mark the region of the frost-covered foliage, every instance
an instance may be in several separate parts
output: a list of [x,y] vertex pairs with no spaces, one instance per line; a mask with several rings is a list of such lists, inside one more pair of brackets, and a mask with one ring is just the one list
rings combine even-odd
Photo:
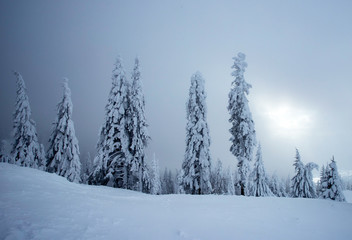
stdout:
[[298,149],[296,149],[296,159],[294,164],[295,168],[296,175],[292,178],[291,183],[291,196],[295,198],[295,197],[304,198],[316,198],[316,189],[313,181],[312,170],[314,169],[318,169],[318,165],[314,163],[309,163],[304,166],[303,161],[302,163],[301,158]]
[[105,185],[122,188],[128,188],[129,186],[128,182],[129,164],[131,157],[128,149],[129,147],[128,122],[128,108],[129,104],[128,99],[129,84],[126,78],[124,68],[122,63],[122,59],[119,56],[116,61],[112,76],[112,87],[110,91],[107,104],[105,108],[105,121],[101,128],[100,135],[97,145],[97,154],[94,160],[94,172],[89,176],[88,184]]
[[[175,193],[175,187],[174,178],[172,172],[166,168],[165,167],[161,183],[162,190],[162,194],[171,194]],[[180,191],[183,189],[181,188],[182,189],[178,191]],[[181,172],[182,174],[182,171]]]
[[55,173],[66,178],[72,182],[81,182],[81,164],[79,155],[80,155],[78,143],[75,133],[74,124],[72,119],[72,115],[73,105],[71,99],[71,92],[68,86],[68,79],[65,79],[63,86],[64,89],[62,101],[58,104],[57,113],[57,118],[54,124],[49,142],[50,144],[47,153],[47,160],[46,169],[48,172]]
[[256,155],[256,161],[255,161],[253,170],[250,176],[251,182],[249,190],[248,195],[253,196],[260,197],[271,196],[273,195],[269,187],[269,184],[267,176],[265,171],[263,162],[262,157],[261,146],[259,143]]
[[208,126],[206,116],[207,112],[206,105],[206,94],[204,90],[204,81],[200,73],[198,72],[191,77],[191,85],[189,91],[189,98],[187,104],[187,116],[186,139],[186,146],[185,157],[182,166],[184,172],[183,181],[185,193],[190,194],[210,194],[212,190],[210,179],[211,164],[210,153],[210,139]]
[[238,162],[239,184],[241,187],[241,195],[245,195],[249,173],[250,173],[250,162],[252,158],[253,149],[256,144],[256,136],[253,122],[246,95],[249,95],[249,90],[252,86],[246,82],[243,75],[247,66],[245,59],[245,54],[239,53],[234,59],[232,76],[236,79],[232,82],[232,87],[229,94],[229,103],[228,108],[230,115],[229,122],[233,125],[229,130],[232,136],[230,137],[231,145],[230,152],[237,158]]
[[320,197],[323,198],[330,199],[338,201],[346,201],[343,192],[341,179],[339,175],[336,163],[333,156],[330,164],[326,167],[325,172],[320,179],[322,188],[321,190]]
[[273,174],[270,180],[269,186],[273,194],[278,197],[287,197],[287,193],[285,184],[283,180],[279,179],[277,175],[275,174]]
[[13,141],[11,153],[12,157],[14,163],[21,166],[30,167],[39,169],[44,170],[46,162],[43,144],[39,144],[38,139],[35,123],[31,118],[31,111],[24,81],[22,77],[18,72],[13,72],[17,78],[17,93],[16,100],[15,111],[13,115]]
[[159,163],[155,156],[155,153],[154,153],[151,166],[151,175],[150,173],[151,181],[151,191],[150,189],[151,194],[158,195],[156,194],[161,194],[161,183],[160,176]]
[[142,177],[145,173],[142,166],[145,164],[145,148],[147,147],[148,141],[150,138],[147,129],[147,124],[145,114],[145,104],[144,95],[142,89],[142,85],[140,77],[139,63],[139,59],[136,57],[134,68],[132,74],[132,83],[129,96],[128,121],[129,146],[129,150],[131,158],[129,162],[129,173],[128,188],[137,190],[142,191],[143,181]]

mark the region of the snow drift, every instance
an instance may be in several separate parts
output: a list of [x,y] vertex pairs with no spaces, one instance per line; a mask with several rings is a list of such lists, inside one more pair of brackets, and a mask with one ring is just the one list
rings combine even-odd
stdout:
[[71,183],[62,177],[33,169],[0,163],[0,239],[113,239],[311,239],[351,239],[352,204],[316,199],[297,199],[268,197],[264,198],[210,195],[199,196],[185,195],[168,195],[156,196],[125,190],[99,186],[90,186]]

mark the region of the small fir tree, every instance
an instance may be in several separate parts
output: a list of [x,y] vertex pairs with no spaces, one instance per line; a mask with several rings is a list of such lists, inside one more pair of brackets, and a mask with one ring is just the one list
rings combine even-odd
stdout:
[[327,188],[327,177],[328,163],[326,169],[324,165],[323,165],[321,169],[320,175],[320,179],[318,183],[317,190],[317,191],[319,194],[320,197],[324,191],[325,192]]
[[93,169],[93,164],[92,159],[89,151],[87,154],[86,160],[85,158],[84,164],[82,164],[81,176],[82,182],[83,183],[87,184],[88,182],[89,175],[92,173]]
[[252,86],[246,82],[243,75],[247,66],[245,59],[245,54],[239,52],[237,56],[233,58],[234,60],[232,76],[236,79],[232,82],[232,87],[229,94],[229,103],[228,108],[230,115],[229,122],[233,125],[230,129],[231,136],[230,140],[231,144],[230,152],[237,158],[238,162],[239,183],[241,190],[241,195],[245,195],[246,191],[248,176],[250,172],[250,162],[252,159],[253,149],[256,144],[256,138],[254,124],[251,113],[249,109],[248,102],[246,95],[249,95],[249,90]]
[[72,115],[73,105],[71,99],[71,91],[68,85],[68,79],[66,79],[63,85],[64,91],[62,101],[58,105],[58,109],[57,118],[54,124],[54,127],[52,131],[51,137],[49,141],[50,145],[47,152],[47,163],[46,167],[48,172],[55,173],[66,178],[72,182],[81,182],[81,164],[79,155],[80,155],[78,143],[75,133],[74,124],[72,119]]
[[160,174],[159,165],[158,161],[155,156],[155,153],[154,153],[152,162],[151,173],[151,188],[150,193],[156,195],[161,194],[161,185]]
[[178,170],[180,171],[177,171],[175,182],[175,193],[180,194],[184,194],[185,192],[183,188],[183,176],[184,174],[182,169]]
[[287,196],[286,192],[286,188],[284,183],[282,179],[281,181],[276,174],[273,174],[270,181],[269,186],[273,194],[278,197],[285,197]]
[[200,73],[198,72],[191,77],[191,85],[189,91],[189,98],[187,104],[187,116],[186,139],[186,146],[185,157],[182,166],[184,173],[183,179],[184,189],[187,194],[207,194],[211,193],[212,189],[210,181],[210,169],[211,165],[210,156],[210,141],[209,130],[206,117],[207,112],[206,105],[206,94],[204,90],[204,81]]
[[175,193],[175,191],[174,187],[175,183],[173,181],[173,176],[171,170],[168,170],[166,167],[164,170],[163,177],[161,182],[162,190],[162,194],[171,194]]
[[31,118],[31,109],[29,103],[28,97],[26,93],[26,87],[24,81],[22,77],[18,72],[14,72],[14,74],[17,78],[17,93],[16,100],[15,111],[13,115],[13,137],[14,141],[13,141],[11,153],[12,157],[14,163],[21,166],[30,167],[39,169],[44,170],[46,162],[45,156],[44,149],[43,145],[38,143],[38,137],[35,125],[35,122]]
[[298,149],[296,149],[296,153],[295,162],[293,165],[295,166],[295,171],[296,173],[294,177],[292,178],[291,183],[291,196],[295,198],[304,196],[303,193],[304,174],[304,164],[302,163],[300,155]]
[[250,178],[251,178],[252,181],[251,186],[249,190],[249,195],[258,197],[271,196],[273,195],[269,187],[268,179],[266,175],[262,158],[261,146],[259,143],[256,155],[256,160],[254,164],[254,168]]
[[228,168],[226,173],[226,177],[227,181],[226,180],[226,185],[227,191],[226,189],[226,194],[230,195],[234,195],[235,193],[235,188],[234,177],[230,169],[231,168]]
[[218,194],[224,194],[226,189],[225,185],[224,172],[223,174],[222,162],[219,160],[218,160],[215,168],[212,174],[213,175],[212,177],[213,181],[212,183],[213,193]]
[[5,140],[2,140],[0,143],[0,162],[11,163],[13,163],[8,150],[9,149],[8,147],[9,143]]
[[340,176],[339,177],[337,166],[333,156],[331,162],[326,168],[326,172],[324,178],[326,179],[321,179],[322,183],[322,188],[324,189],[321,193],[321,198],[329,199],[337,201],[346,201],[343,192],[342,184]]

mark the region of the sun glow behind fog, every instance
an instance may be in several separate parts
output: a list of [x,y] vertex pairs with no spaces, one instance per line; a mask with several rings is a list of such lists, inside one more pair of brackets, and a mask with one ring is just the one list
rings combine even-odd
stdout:
[[265,114],[269,120],[270,126],[274,134],[279,136],[286,137],[295,138],[300,137],[308,133],[311,127],[313,122],[312,113],[304,109],[296,107],[292,105],[288,104],[282,104],[274,106],[273,105],[266,107],[266,112]]

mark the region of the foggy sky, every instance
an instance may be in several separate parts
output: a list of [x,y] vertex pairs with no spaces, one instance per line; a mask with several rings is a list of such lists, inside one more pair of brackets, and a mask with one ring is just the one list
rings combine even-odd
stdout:
[[253,87],[250,91],[249,99],[258,139],[261,143],[264,163],[268,172],[282,175],[293,174],[293,164],[296,146],[300,151],[303,163],[313,161],[320,165],[327,163],[334,154],[340,170],[352,170],[351,134],[352,76],[351,66],[352,52],[352,3],[348,1],[112,1],[4,1],[0,2],[0,139],[10,139],[16,92],[16,82],[11,70],[19,71],[25,80],[32,111],[32,117],[36,123],[40,140],[47,147],[52,124],[56,117],[56,106],[62,96],[62,77],[69,77],[73,104],[73,118],[82,158],[86,157],[88,151],[94,156],[99,129],[104,120],[104,110],[111,85],[111,76],[113,65],[118,54],[122,56],[129,77],[137,54],[140,60],[147,119],[152,140],[147,151],[148,159],[155,152],[162,168],[180,169],[185,149],[186,104],[191,75],[197,71],[201,72],[205,80],[205,89],[207,93],[208,118],[211,140],[211,153],[213,162],[219,159],[227,166],[234,167],[237,162],[229,150],[228,95],[231,86],[232,58],[240,51],[246,54],[248,66],[244,77]]

